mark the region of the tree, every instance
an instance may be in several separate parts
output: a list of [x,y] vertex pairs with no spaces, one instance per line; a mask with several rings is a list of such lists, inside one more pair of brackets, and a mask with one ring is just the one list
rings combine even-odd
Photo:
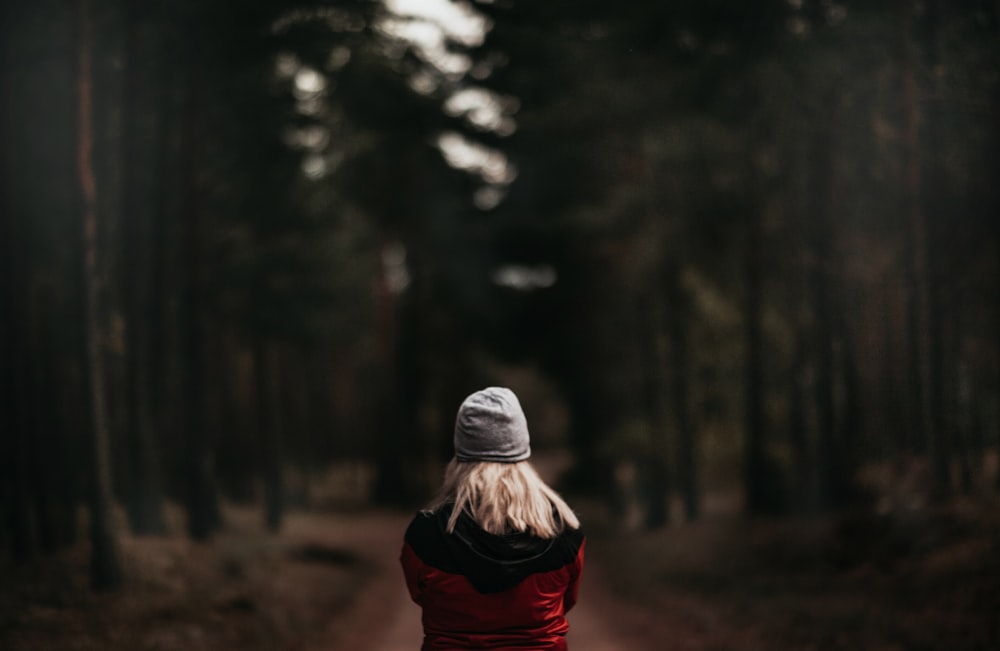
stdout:
[[160,107],[165,94],[154,89],[164,83],[163,64],[154,63],[161,54],[162,37],[152,36],[147,6],[140,2],[128,2],[125,6],[124,28],[126,32],[125,61],[126,77],[123,101],[123,155],[130,164],[126,166],[122,193],[123,215],[121,234],[124,294],[126,378],[126,438],[128,451],[126,499],[130,524],[135,534],[162,534],[166,530],[163,512],[163,488],[158,457],[157,420],[154,416],[152,374],[161,370],[153,362],[158,350],[151,335],[159,326],[151,321],[162,317],[153,307],[158,295],[153,285],[153,266],[161,257],[153,252],[162,245],[154,235],[154,220],[164,218],[147,198],[157,195],[157,178],[162,172],[160,149],[164,146],[164,110]]
[[[0,391],[6,398],[7,407],[0,411],[0,426],[3,430],[4,488],[0,506],[6,525],[7,543],[15,560],[25,560],[33,551],[24,449],[26,444],[26,401],[23,395],[27,346],[24,331],[23,286],[17,279],[22,278],[25,267],[21,254],[24,226],[16,210],[12,185],[15,162],[9,148],[4,148],[0,162],[0,254],[0,385]],[[11,121],[12,72],[10,46],[13,22],[9,4],[0,9],[0,128],[4,134],[10,133]]]
[[691,385],[695,379],[691,370],[692,339],[690,335],[691,305],[681,280],[679,269],[668,264],[664,284],[667,289],[670,312],[668,329],[670,342],[673,407],[677,437],[678,481],[688,522],[695,520],[700,516],[700,493],[698,483],[699,476],[696,433],[692,415]]
[[78,168],[82,215],[81,229],[83,252],[83,282],[85,297],[85,330],[90,412],[91,418],[90,431],[92,436],[90,522],[92,584],[98,590],[113,590],[120,587],[123,577],[119,547],[113,517],[113,497],[111,484],[110,439],[106,408],[105,382],[98,280],[98,220],[97,209],[98,186],[93,164],[93,61],[94,35],[90,0],[79,0],[78,100]]

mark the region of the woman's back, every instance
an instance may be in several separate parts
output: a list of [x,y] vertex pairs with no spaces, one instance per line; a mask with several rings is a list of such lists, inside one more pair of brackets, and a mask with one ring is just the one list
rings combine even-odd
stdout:
[[530,454],[527,424],[515,395],[507,389],[489,388],[469,396],[459,409],[455,431],[455,457],[447,467],[442,488],[428,509],[417,513],[406,532],[401,557],[407,587],[413,600],[422,607],[424,635],[423,651],[474,649],[566,650],[567,612],[576,602],[583,563],[585,540],[576,517],[563,499],[542,481],[527,460]]
[[520,532],[502,535],[487,533],[466,514],[460,515],[454,533],[446,532],[451,509],[446,507],[435,512],[423,510],[415,517],[406,533],[402,561],[411,597],[422,607],[425,637],[424,650],[451,649],[566,649],[564,635],[569,630],[564,614],[575,604],[583,561],[584,538],[579,529],[567,528],[555,538],[547,539]]

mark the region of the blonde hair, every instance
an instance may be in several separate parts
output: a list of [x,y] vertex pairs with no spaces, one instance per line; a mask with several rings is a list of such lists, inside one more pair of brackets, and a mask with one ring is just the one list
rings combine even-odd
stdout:
[[446,468],[443,485],[428,508],[435,510],[447,504],[453,504],[447,527],[449,533],[453,533],[460,514],[465,511],[486,531],[493,534],[524,532],[543,538],[556,538],[566,526],[576,530],[580,526],[578,518],[562,498],[542,480],[528,461],[509,463],[478,461],[461,461],[453,458]]

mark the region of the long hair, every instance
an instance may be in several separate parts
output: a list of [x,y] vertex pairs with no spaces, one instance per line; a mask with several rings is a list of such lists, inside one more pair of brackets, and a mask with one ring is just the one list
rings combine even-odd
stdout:
[[562,498],[542,480],[529,462],[505,463],[478,461],[460,461],[453,458],[446,468],[443,484],[428,508],[435,510],[447,504],[453,504],[447,527],[449,533],[454,532],[460,514],[465,511],[487,532],[498,535],[516,532],[527,532],[538,537],[551,539],[559,535],[566,526],[576,530],[580,526],[578,518]]

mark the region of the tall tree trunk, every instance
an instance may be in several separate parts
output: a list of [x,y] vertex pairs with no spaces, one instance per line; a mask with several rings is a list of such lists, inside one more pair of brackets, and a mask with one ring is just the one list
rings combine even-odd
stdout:
[[747,250],[744,275],[746,280],[744,306],[745,379],[744,383],[745,401],[744,427],[745,433],[745,468],[744,475],[746,508],[752,515],[773,511],[773,496],[769,487],[769,464],[767,460],[763,406],[763,387],[764,383],[762,317],[762,274],[761,263],[762,229],[761,216],[754,211],[747,220]]
[[[317,433],[326,431],[315,418],[317,414],[313,398],[312,378],[316,375],[314,371],[317,366],[317,361],[311,353],[299,347],[295,347],[290,350],[292,364],[287,368],[288,378],[286,385],[285,401],[289,408],[289,418],[295,442],[295,452],[298,463],[299,475],[296,493],[296,504],[307,508],[311,503],[312,492],[311,479],[318,460],[328,458],[323,456],[322,445]],[[438,435],[441,431],[437,429],[433,432]]]
[[[991,398],[996,406],[994,410],[994,426],[996,431],[995,450],[1000,457],[1000,302],[994,301],[992,317],[994,335],[993,344],[994,351],[993,386]],[[1000,110],[994,110],[992,123],[994,136],[993,144],[993,161],[1000,155]],[[994,222],[994,239],[993,243],[995,259],[1000,259],[1000,227]],[[994,270],[993,287],[994,296],[1000,295],[1000,265],[996,265]],[[1000,0],[998,0],[992,18],[992,25],[995,32],[1000,31]],[[993,107],[1000,107],[1000,86],[995,86],[992,101]],[[993,480],[995,493],[1000,494],[1000,467],[998,467]]]
[[[792,281],[789,285],[789,302],[793,307],[794,348],[786,380],[789,409],[787,425],[791,457],[789,506],[800,514],[810,511],[816,507],[815,462],[812,445],[810,416],[812,388],[810,368],[811,360],[811,333],[806,314],[811,299],[809,282],[810,264],[812,260],[811,241],[811,204],[802,205],[802,199],[793,192],[785,190],[785,211],[790,217],[790,249],[796,253],[788,258],[789,265],[785,272]],[[808,147],[797,147],[790,154],[789,159],[793,162],[784,174],[792,174],[792,166],[806,167],[808,160]]]
[[[930,428],[930,441],[934,473],[934,495],[945,500],[952,492],[951,471],[953,423],[949,422],[946,406],[950,380],[944,316],[951,314],[952,301],[947,300],[942,282],[948,270],[941,242],[952,234],[941,226],[950,222],[949,201],[944,195],[943,184],[923,183],[924,174],[930,179],[946,177],[945,164],[933,156],[925,164],[928,169],[922,169],[919,153],[921,148],[934,152],[942,151],[940,132],[933,111],[920,112],[915,65],[912,57],[904,67],[904,103],[913,104],[912,112],[904,108],[904,118],[907,124],[907,156],[915,156],[916,174],[915,186],[907,187],[926,205],[910,213],[910,218],[922,220],[914,237],[914,246],[922,246],[923,270],[915,263],[917,282],[923,294],[922,321],[926,329],[924,353],[927,357],[924,379],[927,403],[925,412]],[[937,34],[939,21],[949,19],[947,7],[939,0],[931,0],[926,6],[928,12],[924,22],[923,36],[928,68],[933,69],[942,63]]]
[[277,531],[281,527],[284,511],[284,484],[282,470],[282,457],[279,407],[277,403],[278,394],[276,385],[277,375],[280,371],[273,345],[266,341],[262,335],[257,335],[254,344],[254,370],[256,401],[258,409],[259,436],[265,497],[265,524],[270,531]]
[[200,297],[200,244],[198,219],[193,207],[189,207],[185,220],[185,244],[187,267],[182,296],[183,310],[181,314],[182,377],[184,412],[184,460],[186,472],[185,500],[188,533],[194,540],[206,540],[215,527],[216,498],[213,486],[213,461],[205,430],[204,329]]
[[[168,398],[168,356],[176,353],[176,345],[168,335],[168,305],[172,296],[176,296],[176,288],[168,281],[167,266],[168,252],[177,239],[171,226],[172,221],[164,200],[156,201],[151,212],[151,229],[148,267],[150,275],[148,290],[152,296],[145,301],[146,313],[138,318],[147,324],[147,341],[146,378],[148,389],[147,397],[150,422],[150,434],[154,436],[153,443],[159,449],[166,446],[163,435],[171,429],[167,412]],[[157,169],[165,174],[169,147],[167,125],[161,125],[163,140],[158,152]],[[165,199],[163,187],[157,189],[154,195]],[[172,112],[165,110],[164,122]],[[166,495],[166,481],[161,487]]]
[[883,410],[882,419],[885,431],[891,435],[891,440],[887,439],[880,442],[882,449],[898,454],[911,452],[910,439],[907,429],[908,420],[906,410],[907,405],[901,395],[899,379],[899,369],[904,366],[900,361],[900,357],[896,343],[897,340],[894,315],[898,317],[899,303],[896,296],[887,288],[883,288],[881,295],[882,301],[882,329],[883,353],[880,363],[880,374],[879,383],[883,399]]
[[949,347],[950,356],[957,361],[950,366],[953,379],[949,384],[951,388],[947,400],[948,411],[952,416],[946,419],[950,433],[953,433],[955,453],[959,466],[959,484],[962,494],[967,496],[973,493],[975,481],[973,466],[974,460],[980,458],[975,452],[976,446],[974,427],[975,423],[970,419],[965,417],[964,403],[961,394],[965,380],[962,376],[964,372],[960,354],[953,336],[948,339],[953,343]]
[[796,334],[795,350],[788,378],[789,410],[788,424],[792,463],[792,497],[791,506],[798,511],[804,512],[814,508],[813,462],[810,453],[806,408],[808,390],[806,376],[807,355],[806,334],[803,325],[799,324]]
[[671,487],[669,441],[664,415],[662,400],[665,390],[662,374],[663,362],[660,342],[661,332],[661,316],[659,308],[659,298],[654,291],[646,291],[639,305],[636,321],[638,326],[639,360],[643,385],[644,408],[649,426],[649,447],[639,464],[639,497],[643,507],[643,526],[648,529],[660,528],[670,522],[670,497]]
[[[204,337],[205,333],[202,295],[201,256],[201,228],[197,195],[197,181],[192,170],[187,182],[187,204],[183,208],[182,259],[187,267],[182,270],[184,278],[181,290],[180,336],[181,340],[181,379],[183,390],[184,418],[184,460],[186,471],[185,501],[188,534],[195,540],[206,540],[215,527],[216,498],[213,486],[213,461],[205,427]],[[193,133],[189,133],[189,140],[185,143],[188,148],[195,148]]]
[[285,438],[286,458],[294,459],[297,471],[294,485],[291,490],[286,491],[287,503],[299,506],[308,506],[309,502],[311,467],[312,458],[310,452],[319,458],[320,450],[311,439],[312,432],[309,378],[312,374],[312,361],[299,346],[288,346],[286,350],[286,362],[283,366],[283,372],[280,394],[285,416],[284,430],[286,434]]
[[985,468],[985,444],[983,414],[984,401],[980,399],[980,389],[979,378],[974,376],[959,342],[955,345],[959,352],[959,359],[956,370],[956,384],[953,398],[955,404],[954,408],[958,422],[958,430],[968,432],[963,438],[965,453],[968,459],[970,480],[969,491],[975,490],[976,474],[983,476]]
[[22,277],[19,271],[22,267],[17,252],[19,239],[15,234],[15,216],[9,212],[2,215],[4,230],[0,235],[4,273],[0,283],[0,371],[0,388],[8,406],[0,411],[0,423],[6,435],[0,437],[2,443],[5,488],[3,496],[12,554],[16,560],[25,560],[32,554],[34,544],[31,532],[30,499],[27,474],[28,418],[28,402],[25,395],[27,363],[27,344],[23,325],[24,311],[21,307],[21,289],[16,279]]
[[682,286],[679,264],[671,263],[667,269],[666,288],[668,295],[668,326],[671,360],[671,389],[673,410],[677,435],[677,460],[676,469],[679,486],[683,500],[686,518],[689,522],[698,519],[700,512],[697,459],[695,433],[691,417],[691,405],[690,390],[691,376],[689,326],[690,304]]
[[79,0],[78,103],[78,169],[82,204],[83,280],[85,288],[85,330],[92,437],[90,528],[92,551],[91,581],[94,589],[111,590],[121,587],[123,575],[117,536],[114,528],[109,426],[107,420],[104,386],[105,382],[99,308],[97,182],[93,165],[93,126],[92,103],[93,79],[92,58],[94,39],[90,0]]
[[[932,424],[930,386],[931,367],[930,350],[930,327],[928,321],[928,299],[925,219],[922,211],[919,148],[919,112],[915,48],[913,36],[914,0],[900,0],[900,19],[901,59],[904,208],[907,238],[907,320],[909,387],[909,430],[915,438],[914,449],[919,452],[926,452],[930,444],[929,428]],[[935,485],[941,487],[944,478],[940,476],[940,468],[935,464]]]
[[141,48],[150,35],[143,29],[147,21],[141,11],[143,3],[131,0],[126,3],[125,29],[126,33],[125,56],[126,74],[123,115],[123,151],[130,164],[125,171],[122,198],[125,207],[121,231],[126,327],[125,333],[126,441],[128,459],[127,504],[130,524],[135,534],[163,534],[166,529],[163,511],[163,492],[158,459],[158,451],[150,402],[150,359],[153,349],[149,337],[150,303],[159,296],[151,287],[151,197],[155,196],[155,183],[151,182],[158,170],[155,166],[157,141],[150,147],[143,147],[143,135],[146,142],[160,132],[157,128],[143,130],[149,116],[158,116],[158,108],[148,101],[149,88],[142,64],[153,57],[144,57]]
[[[27,349],[24,302],[24,283],[26,263],[23,254],[25,239],[23,235],[24,223],[15,196],[17,163],[16,154],[9,144],[0,148],[0,394],[6,402],[0,413],[0,443],[3,492],[0,496],[0,504],[13,558],[18,561],[26,560],[35,549],[31,533],[30,499],[28,494],[27,465],[24,452],[27,441],[27,403],[24,393],[26,385]],[[17,26],[14,20],[15,3],[0,3],[0,141],[10,143],[13,130],[11,103],[17,95],[11,72],[11,38]]]
[[178,430],[171,426],[175,409],[169,409],[168,359],[177,355],[177,344],[173,340],[169,306],[178,294],[178,274],[169,274],[171,257],[179,241],[177,225],[180,220],[183,193],[170,190],[184,186],[186,181],[179,143],[183,143],[185,132],[182,128],[186,96],[183,88],[185,76],[184,65],[166,65],[167,52],[179,50],[181,46],[168,33],[177,31],[175,25],[179,19],[162,6],[159,11],[150,10],[146,18],[159,26],[157,43],[152,48],[155,61],[149,100],[156,105],[153,141],[149,154],[149,197],[155,197],[156,201],[147,201],[149,228],[148,290],[151,296],[144,302],[146,314],[138,318],[146,323],[148,340],[147,359],[148,404],[152,434],[159,449],[167,447],[165,433]]
[[[71,351],[60,351],[50,356],[47,375],[49,379],[47,408],[51,416],[52,430],[55,434],[53,448],[49,451],[51,484],[56,548],[66,548],[76,543],[78,538],[78,509],[80,497],[80,471],[81,447],[86,446],[79,435],[81,419],[75,415],[84,402],[80,396],[79,378],[68,367],[76,368],[67,357],[67,352],[72,355]],[[56,322],[54,318],[50,326],[50,341],[55,339]]]
[[863,437],[862,427],[865,421],[863,411],[861,393],[861,380],[857,360],[858,353],[854,337],[847,332],[846,324],[841,320],[840,328],[841,332],[844,393],[844,403],[842,409],[843,423],[841,431],[841,461],[839,489],[840,489],[839,504],[844,507],[855,501],[855,477],[864,452],[861,448]]
[[181,214],[180,252],[181,276],[179,310],[180,366],[184,411],[184,455],[186,470],[185,501],[188,535],[195,540],[206,540],[220,524],[220,512],[215,484],[213,448],[206,426],[206,355],[205,348],[207,320],[203,271],[204,255],[202,213],[204,208],[200,178],[200,153],[203,136],[203,105],[207,82],[199,55],[204,34],[197,31],[184,46],[183,122],[181,126],[182,191],[177,207]]
[[51,330],[51,302],[46,291],[33,282],[32,298],[28,302],[27,315],[30,320],[30,336],[27,343],[31,356],[27,378],[30,415],[28,462],[27,471],[30,475],[38,544],[41,551],[51,553],[59,547],[60,537],[58,530],[60,523],[58,494],[61,477],[68,469],[61,466],[62,459],[59,452],[65,443],[61,438],[56,413],[52,406],[53,394],[52,389],[57,386],[53,377],[55,345]]
[[817,356],[817,370],[816,395],[818,416],[819,500],[824,508],[835,508],[843,504],[845,480],[842,459],[843,450],[837,435],[837,417],[835,397],[836,378],[834,342],[838,324],[833,303],[830,277],[833,264],[830,242],[835,181],[832,119],[819,125],[812,144],[812,163],[810,167],[810,188],[812,221],[809,235],[812,264],[808,274],[814,320],[814,344]]
[[397,375],[399,306],[397,297],[390,288],[384,259],[387,243],[383,243],[377,274],[373,284],[373,295],[375,328],[378,345],[378,367],[376,371],[380,378],[375,382],[380,394],[376,404],[375,422],[379,441],[375,451],[376,477],[374,491],[376,500],[385,503],[399,502],[405,489],[400,448],[402,441],[400,410]]
[[[59,457],[59,466],[63,471],[58,479],[58,499],[60,512],[59,547],[71,547],[79,541],[80,536],[79,507],[82,494],[83,474],[80,461],[85,458],[89,447],[89,438],[80,434],[89,433],[86,391],[83,375],[84,365],[83,336],[77,336],[72,344],[73,348],[59,360],[59,365],[54,374],[59,389],[56,394],[54,409],[58,411],[58,426],[61,433],[61,444],[56,453]],[[78,252],[72,256],[75,262],[79,262],[79,242],[72,248]],[[82,283],[76,293],[82,298]],[[72,265],[77,269],[82,267],[82,263]]]

